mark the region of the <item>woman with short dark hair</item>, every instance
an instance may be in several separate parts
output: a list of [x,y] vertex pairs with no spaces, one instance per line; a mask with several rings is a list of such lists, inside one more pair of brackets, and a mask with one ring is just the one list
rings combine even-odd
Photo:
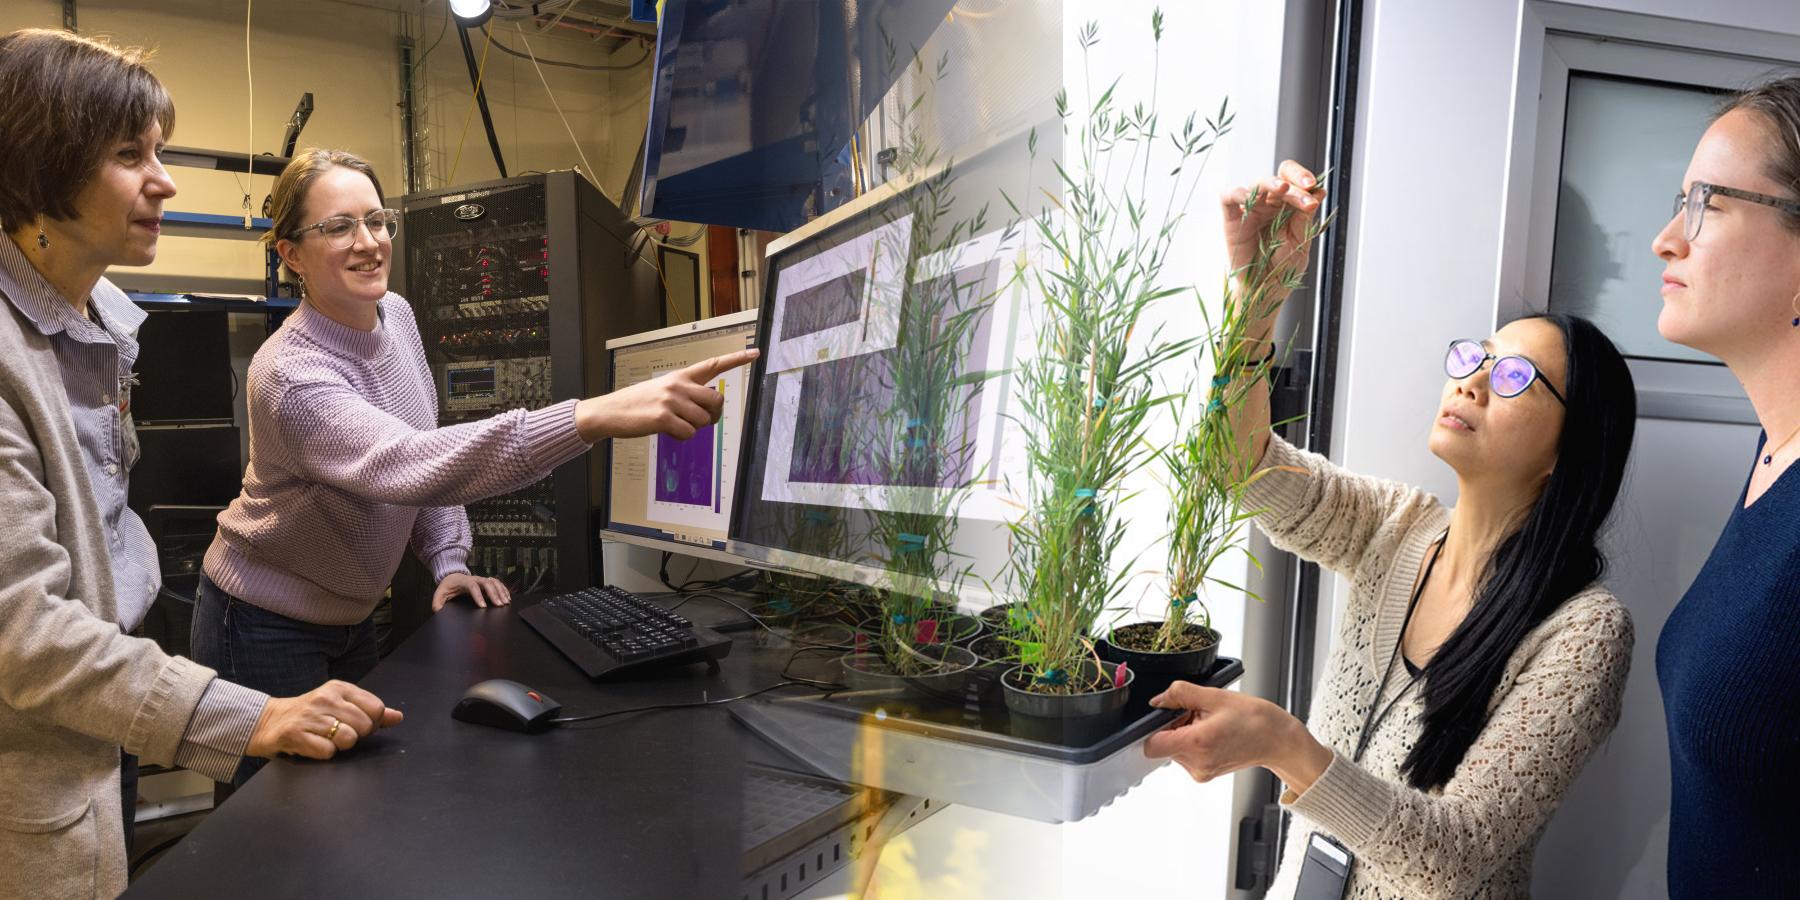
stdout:
[[[1634,637],[1630,614],[1600,581],[1606,566],[1598,541],[1623,481],[1635,426],[1635,396],[1629,368],[1613,344],[1589,321],[1561,314],[1512,320],[1486,339],[1456,339],[1444,353],[1445,383],[1427,442],[1457,476],[1454,508],[1414,486],[1353,474],[1270,433],[1267,385],[1255,386],[1232,416],[1242,455],[1260,470],[1244,501],[1275,545],[1347,577],[1352,590],[1307,723],[1264,699],[1180,682],[1151,703],[1188,712],[1175,726],[1148,738],[1146,752],[1175,759],[1200,781],[1255,765],[1269,769],[1289,788],[1280,800],[1294,818],[1269,898],[1318,897],[1492,898],[1529,896],[1534,848],[1566,790],[1617,723]],[[1319,185],[1312,173],[1288,161],[1275,179],[1227,194],[1222,205],[1235,272],[1256,256],[1279,208],[1295,210],[1280,238],[1286,269],[1305,267],[1305,221],[1319,209]],[[1255,349],[1265,348],[1274,311],[1253,327]]]
[[1800,78],[1777,79],[1730,98],[1699,141],[1677,194],[1674,213],[1652,246],[1665,263],[1658,329],[1665,338],[1716,356],[1741,381],[1763,430],[1746,482],[1709,557],[1664,626],[1655,657],[1669,731],[1672,789],[1668,857],[1668,890],[1674,898],[1795,896],[1787,856],[1795,849],[1793,812],[1800,800],[1800,563],[1800,475],[1793,471],[1800,449]]
[[213,670],[161,651],[153,641],[126,636],[144,616],[159,585],[157,558],[143,525],[126,506],[128,472],[138,453],[129,409],[136,327],[145,315],[102,275],[109,265],[148,265],[156,254],[163,204],[176,189],[157,157],[174,122],[174,106],[140,53],[55,31],[26,29],[0,38],[0,325],[0,544],[0,897],[114,897],[127,886],[120,751],[227,781],[244,755],[271,757],[284,752],[326,759],[401,715],[348,683],[332,683],[295,699],[276,699],[216,678]]

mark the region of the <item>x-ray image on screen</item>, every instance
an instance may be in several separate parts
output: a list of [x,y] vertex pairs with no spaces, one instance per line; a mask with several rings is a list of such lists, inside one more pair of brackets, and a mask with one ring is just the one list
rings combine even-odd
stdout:
[[692,437],[683,441],[664,434],[656,436],[658,443],[654,481],[656,502],[715,508],[717,495],[715,488],[718,475],[717,455],[715,451],[715,425],[706,425]]

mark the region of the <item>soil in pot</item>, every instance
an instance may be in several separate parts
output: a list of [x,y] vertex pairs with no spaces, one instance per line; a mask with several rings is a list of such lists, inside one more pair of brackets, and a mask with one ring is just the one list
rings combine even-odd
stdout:
[[[1120,725],[1136,674],[1126,667],[1123,685],[1113,686],[1119,664],[1086,661],[1067,683],[1048,687],[1038,683],[1023,665],[1007,669],[1000,679],[1015,734],[1032,740],[1078,746],[1094,743]],[[1082,689],[1092,685],[1102,685],[1097,689]]]
[[1003,670],[1019,663],[1019,652],[1017,644],[1002,635],[989,632],[980,635],[966,645],[976,655],[982,667],[996,667]]
[[1212,668],[1216,660],[1219,638],[1218,632],[1197,623],[1189,623],[1175,642],[1175,649],[1165,652],[1150,650],[1163,622],[1133,623],[1113,629],[1106,639],[1098,642],[1097,650],[1102,659],[1124,664],[1136,674],[1131,693],[1134,706],[1143,706],[1177,680],[1200,681]]

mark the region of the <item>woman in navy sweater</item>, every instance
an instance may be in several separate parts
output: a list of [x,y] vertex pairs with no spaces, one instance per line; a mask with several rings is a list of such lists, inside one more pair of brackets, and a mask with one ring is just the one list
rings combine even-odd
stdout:
[[1669,730],[1673,782],[1668,873],[1673,898],[1794,896],[1795,811],[1800,805],[1800,652],[1800,468],[1793,465],[1800,456],[1800,78],[1786,78],[1746,91],[1727,102],[1694,151],[1672,219],[1652,245],[1665,264],[1659,331],[1666,338],[1719,357],[1743,384],[1764,430],[1746,485],[1711,555],[1664,627],[1656,655]]

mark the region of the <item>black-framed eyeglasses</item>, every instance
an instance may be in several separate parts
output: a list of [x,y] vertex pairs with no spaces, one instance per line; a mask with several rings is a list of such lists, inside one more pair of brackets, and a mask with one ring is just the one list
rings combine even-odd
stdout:
[[333,249],[346,249],[354,243],[358,225],[366,225],[372,237],[378,241],[390,241],[397,233],[400,221],[399,210],[384,208],[359,218],[347,215],[334,216],[296,230],[295,240],[309,231],[317,230]]
[[1687,191],[1676,195],[1674,213],[1684,216],[1684,239],[1691,242],[1697,238],[1703,224],[1706,208],[1712,196],[1730,197],[1774,208],[1800,217],[1800,201],[1698,181],[1691,184]]
[[1450,343],[1445,360],[1445,371],[1450,377],[1461,380],[1476,374],[1487,362],[1492,361],[1493,365],[1489,373],[1490,388],[1494,394],[1507,398],[1516,398],[1525,392],[1534,383],[1542,384],[1560,403],[1567,407],[1566,399],[1539,371],[1531,361],[1521,356],[1511,355],[1497,357],[1490,353],[1482,343],[1469,339],[1458,339]]

